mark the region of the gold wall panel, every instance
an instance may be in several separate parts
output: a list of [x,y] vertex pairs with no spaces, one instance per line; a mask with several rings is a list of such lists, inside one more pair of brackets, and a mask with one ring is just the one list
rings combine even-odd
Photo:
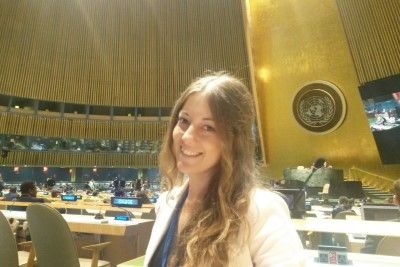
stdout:
[[39,166],[78,167],[90,167],[94,166],[109,167],[126,167],[143,168],[156,167],[158,166],[157,155],[151,154],[137,154],[115,153],[65,153],[21,151],[14,150],[9,152],[7,158],[2,159],[2,164],[13,166],[22,166],[26,165],[31,166]]
[[400,1],[396,0],[337,0],[337,4],[339,9],[356,69],[360,82],[363,83],[385,77],[400,73]]
[[[359,94],[358,89],[359,82],[339,13],[335,0],[306,0],[302,1],[286,0],[250,0],[249,4],[251,17],[251,35],[257,93],[268,164],[265,174],[273,178],[277,179],[282,177],[284,168],[302,165],[308,168],[317,157],[324,156],[335,168],[344,168],[346,177],[349,169],[353,166],[394,179],[399,177],[400,165],[382,165],[373,137],[370,131]],[[334,84],[342,91],[347,104],[347,113],[343,123],[339,128],[329,134],[314,134],[307,131],[297,124],[292,113],[292,102],[297,91],[305,84],[315,80],[325,80]]]
[[45,117],[8,113],[0,113],[1,134],[12,134],[30,136],[52,137],[73,138],[96,139],[129,140],[161,140],[166,130],[168,122],[164,121],[147,122],[139,121],[97,121],[73,119]]
[[[15,1],[5,0],[0,2],[0,93],[36,99],[73,103],[119,106],[150,107],[170,107],[179,95],[193,79],[208,70],[227,70],[248,81],[249,75],[241,6],[241,0],[193,0],[177,1],[155,0],[78,0],[70,1],[48,0],[23,0]],[[73,125],[74,132],[80,126]]]

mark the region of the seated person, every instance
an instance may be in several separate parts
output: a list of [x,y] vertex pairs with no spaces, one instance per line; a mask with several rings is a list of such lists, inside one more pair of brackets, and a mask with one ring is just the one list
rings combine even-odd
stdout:
[[[52,177],[48,177],[46,180],[45,187],[46,190],[50,192],[51,192],[55,185],[56,184],[54,179]],[[40,187],[39,188],[40,190]]]
[[151,202],[146,193],[143,189],[142,191],[136,191],[134,195],[136,197],[141,198],[141,200],[142,204],[150,204]]
[[120,188],[116,188],[114,191],[114,196],[119,197],[123,197],[127,194],[125,194],[125,190],[124,189],[119,187]]
[[[32,181],[24,181],[20,186],[21,196],[17,197],[15,201],[22,202],[36,202],[43,203],[46,201],[42,198],[38,198],[36,197],[37,193],[37,190],[34,182]],[[13,209],[11,210],[17,210],[24,211],[26,210],[26,206],[15,206],[11,208]]]
[[[377,247],[380,241],[384,236],[374,236],[368,235],[364,246],[360,251],[362,253],[375,254],[376,252]],[[394,192],[393,199],[393,203],[398,206],[400,206],[400,179],[399,179],[395,181],[394,180],[393,194]],[[390,221],[393,221],[400,222],[400,217],[393,220]]]
[[96,187],[96,183],[95,183],[94,179],[92,179],[88,182],[88,186],[91,191],[95,191]]
[[60,196],[60,192],[57,190],[53,189],[52,191],[51,189],[51,198],[58,198]]
[[0,174],[0,196],[2,196],[2,191],[5,187],[5,184],[2,177],[1,172]]
[[351,210],[352,207],[351,202],[346,196],[340,196],[338,202],[338,206],[335,207],[332,211],[332,218],[335,218],[336,214],[343,211]]
[[5,194],[4,196],[4,200],[7,201],[12,201],[16,200],[17,196],[18,198],[19,196],[17,192],[17,188],[15,186],[11,186],[9,190],[9,193]]

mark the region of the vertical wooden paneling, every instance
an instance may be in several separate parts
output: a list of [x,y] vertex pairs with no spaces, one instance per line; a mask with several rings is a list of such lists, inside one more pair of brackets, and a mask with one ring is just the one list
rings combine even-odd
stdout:
[[364,0],[337,0],[337,3],[353,58],[360,83],[364,83],[370,81],[400,73],[400,1]]
[[72,166],[84,166],[123,167],[127,167],[131,166],[139,168],[157,167],[157,156],[148,154],[129,154],[109,153],[111,154],[103,153],[63,153],[41,152],[11,151],[9,153],[7,158],[3,159],[3,165],[19,166],[23,165],[36,166],[63,166],[67,167]]
[[144,122],[139,121],[135,122],[127,121],[95,121],[76,119],[49,118],[22,114],[4,113],[0,113],[0,122],[2,126],[2,133],[9,134],[32,136],[74,138],[97,139],[128,140],[146,140],[153,141],[162,139],[167,127],[168,123],[164,121]]
[[[216,71],[226,70],[249,82],[249,74],[242,13],[240,0],[185,0],[181,1],[167,0],[80,0],[70,1],[48,0],[1,0],[0,5],[0,93],[27,98],[80,104],[135,107],[171,107],[179,95],[193,79],[208,70]],[[167,122],[92,121],[73,118],[56,118],[0,113],[1,133],[17,134],[32,136],[125,140],[161,140],[167,127]],[[153,157],[140,155],[121,158],[113,154],[86,156],[70,154],[46,156],[36,153],[21,153],[12,160],[26,164],[45,162],[78,166],[83,163],[91,165],[107,165],[117,161],[138,164],[157,164]]]
[[209,70],[227,70],[248,81],[248,66],[240,0],[187,0],[181,1],[149,0],[121,0],[117,1],[101,0],[83,0],[69,1],[41,0],[19,1],[5,0],[0,2],[0,92],[24,97],[64,102],[104,105],[149,107],[172,106],[179,94],[191,80]]

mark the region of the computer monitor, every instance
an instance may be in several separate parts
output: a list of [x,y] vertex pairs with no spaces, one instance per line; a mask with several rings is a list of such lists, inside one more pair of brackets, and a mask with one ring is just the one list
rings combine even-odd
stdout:
[[386,221],[396,219],[400,217],[400,211],[398,206],[391,204],[375,204],[367,203],[369,204],[362,205],[361,208],[361,216],[363,220],[378,221]]
[[275,189],[276,192],[284,199],[287,204],[291,214],[292,219],[293,218],[302,218],[305,213],[305,191],[302,189]]
[[129,197],[111,197],[111,205],[115,207],[120,207],[135,208],[139,208],[143,205],[142,204],[141,198]]
[[388,77],[368,82],[359,86],[360,95],[361,95],[368,124],[374,138],[380,157],[383,164],[400,164],[400,74],[396,74]]
[[75,195],[61,195],[61,200],[64,201],[77,201],[78,197]]

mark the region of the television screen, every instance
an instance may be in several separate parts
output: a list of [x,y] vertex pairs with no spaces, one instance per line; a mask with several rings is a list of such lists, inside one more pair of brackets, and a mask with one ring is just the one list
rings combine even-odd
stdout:
[[117,207],[122,207],[135,208],[139,208],[142,206],[141,199],[139,198],[129,197],[111,197],[111,205]]
[[382,163],[387,164],[395,164],[400,163],[400,75],[396,75],[366,83],[359,87],[360,93],[363,103],[365,112],[368,120],[368,124],[373,135],[379,152]]
[[280,189],[275,189],[275,192],[279,192],[277,193],[284,199],[287,204],[290,211],[292,219],[293,218],[302,218],[302,217],[305,213],[305,191],[302,189],[284,189],[278,188]]
[[398,206],[391,204],[366,204],[361,206],[361,216],[363,220],[378,221],[386,221],[396,219],[400,217],[400,211]]
[[75,195],[61,195],[61,200],[64,201],[77,201],[78,197]]

